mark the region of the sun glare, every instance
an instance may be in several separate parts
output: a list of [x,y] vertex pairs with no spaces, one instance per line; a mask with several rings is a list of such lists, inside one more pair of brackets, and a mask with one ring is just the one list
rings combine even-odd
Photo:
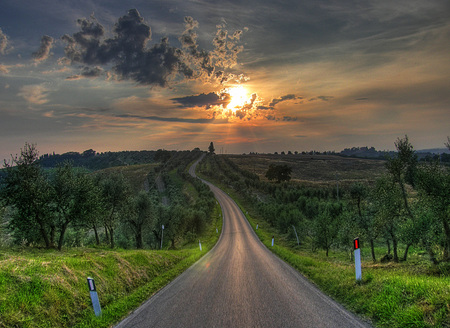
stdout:
[[249,99],[247,92],[245,88],[239,85],[239,86],[232,87],[227,90],[227,92],[230,96],[231,100],[230,101],[226,107],[230,110],[235,111],[245,105]]

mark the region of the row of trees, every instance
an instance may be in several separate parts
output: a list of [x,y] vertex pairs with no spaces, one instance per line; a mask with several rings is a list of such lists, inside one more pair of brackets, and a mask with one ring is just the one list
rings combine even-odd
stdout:
[[[373,260],[376,261],[375,246],[381,242],[385,243],[394,261],[407,260],[410,247],[416,245],[423,247],[434,264],[450,261],[450,168],[438,162],[430,163],[419,163],[413,147],[406,136],[394,142],[398,153],[386,160],[386,173],[372,185],[362,182],[355,183],[350,187],[340,190],[338,198],[335,188],[327,187],[305,187],[299,184],[286,182],[272,183],[260,180],[257,176],[249,172],[245,172],[227,158],[223,156],[212,158],[199,169],[212,176],[219,174],[219,179],[238,192],[248,200],[248,204],[255,204],[258,214],[283,233],[293,234],[293,225],[302,237],[303,243],[307,242],[313,250],[320,248],[325,250],[327,254],[332,248],[339,248],[351,251],[353,237],[360,236],[370,247]],[[403,255],[399,254],[399,248],[403,248]],[[268,167],[268,173],[274,167]]]
[[[160,195],[154,183],[156,173],[150,172],[146,190],[133,192],[129,183],[119,171],[101,171],[92,173],[72,166],[70,162],[61,163],[54,169],[44,169],[40,164],[37,150],[34,145],[26,144],[20,154],[4,165],[4,173],[0,183],[0,195],[2,215],[6,220],[7,226],[6,231],[14,243],[62,249],[69,234],[70,244],[79,245],[83,243],[109,244],[112,248],[116,246],[141,248],[148,247],[159,248],[161,240],[161,225],[165,225],[165,237],[173,246],[182,239],[202,232],[210,217],[211,210],[215,203],[213,195],[205,185],[184,173],[186,166],[200,155],[199,151],[175,152],[160,151],[154,153],[163,162],[157,169],[163,176],[170,192],[170,206],[163,206],[160,201]],[[195,198],[189,197],[181,192],[184,183],[191,184],[198,194]],[[182,181],[182,185],[173,182],[173,180]]]

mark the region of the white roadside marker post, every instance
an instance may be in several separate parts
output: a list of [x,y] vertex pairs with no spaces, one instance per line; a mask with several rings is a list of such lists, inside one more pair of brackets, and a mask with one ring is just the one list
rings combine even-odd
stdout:
[[272,248],[274,245],[274,236],[272,236]]
[[296,231],[296,229],[294,225],[292,225],[293,228],[296,236],[298,247],[299,245],[299,240],[298,235]]
[[93,305],[94,312],[97,317],[102,315],[98,295],[96,289],[95,283],[93,278],[89,277],[88,276],[87,280],[90,293],[91,300]]
[[256,225],[256,230],[258,230],[258,228],[259,224]]
[[201,241],[199,239],[199,246],[201,252],[202,250]]
[[162,225],[162,229],[161,244],[161,248],[162,250],[163,242],[163,237],[164,225]]
[[362,279],[361,264],[360,247],[359,238],[355,238],[353,242],[354,249],[355,265],[355,269],[356,281],[361,281]]

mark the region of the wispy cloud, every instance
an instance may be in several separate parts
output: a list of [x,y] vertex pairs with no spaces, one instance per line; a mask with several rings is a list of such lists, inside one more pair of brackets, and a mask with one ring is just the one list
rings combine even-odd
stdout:
[[38,105],[42,105],[47,103],[48,102],[47,95],[50,90],[43,85],[26,85],[21,88],[19,93],[17,95],[24,98],[27,101],[31,104]]
[[117,117],[122,118],[129,118],[142,120],[146,120],[166,122],[178,122],[183,123],[206,124],[223,124],[228,123],[228,119],[220,119],[210,118],[212,119],[204,118],[180,118],[170,117],[148,116],[143,116],[127,114],[120,114],[122,115],[117,115]]

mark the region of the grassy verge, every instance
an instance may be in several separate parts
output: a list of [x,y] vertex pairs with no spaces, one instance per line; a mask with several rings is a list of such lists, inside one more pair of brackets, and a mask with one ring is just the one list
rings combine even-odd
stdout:
[[[197,243],[186,245],[184,249],[173,251],[129,250],[75,249],[59,252],[51,250],[0,250],[0,327],[108,327],[117,322],[184,271],[210,250],[216,243],[220,234],[221,222],[220,207],[216,206],[212,224],[202,238],[202,251],[199,250]],[[98,318],[94,316],[86,280],[87,276],[94,277],[102,309],[102,316]],[[219,235],[215,230],[219,227]]]
[[[412,261],[401,263],[374,264],[369,256],[363,257],[362,268],[363,279],[361,283],[356,283],[353,263],[348,259],[348,255],[343,252],[333,252],[334,256],[327,257],[321,252],[314,252],[298,246],[287,240],[286,236],[278,234],[270,225],[251,213],[251,204],[240,205],[238,195],[224,185],[220,186],[229,193],[237,202],[246,215],[249,222],[264,245],[285,261],[291,265],[313,282],[322,290],[352,311],[372,321],[375,326],[380,327],[450,327],[450,277],[431,275],[429,270]],[[271,246],[273,235],[275,239],[275,246]]]

